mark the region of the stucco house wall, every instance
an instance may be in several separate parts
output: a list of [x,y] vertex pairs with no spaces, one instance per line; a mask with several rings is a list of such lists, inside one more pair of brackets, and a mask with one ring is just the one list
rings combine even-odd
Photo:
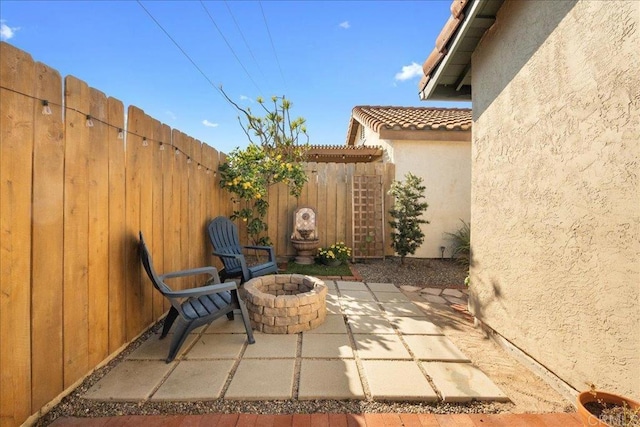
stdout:
[[[456,232],[462,225],[461,219],[469,224],[471,213],[470,207],[471,193],[471,139],[469,134],[467,141],[453,140],[448,141],[421,139],[414,140],[406,139],[388,139],[380,138],[379,134],[370,128],[361,124],[358,130],[358,144],[380,146],[384,151],[383,160],[395,164],[395,180],[404,181],[406,174],[410,172],[422,178],[425,188],[425,199],[429,206],[423,217],[431,223],[420,226],[425,235],[424,243],[409,257],[426,258],[440,258],[442,254],[440,247],[445,246],[444,257],[452,257],[452,240],[446,234]],[[364,139],[360,138],[362,127],[364,127]],[[459,136],[455,139],[463,139]]]
[[640,132],[640,1],[584,1],[505,1],[494,25],[484,36],[473,55],[473,164],[471,217],[473,222],[470,306],[473,314],[579,391],[590,385],[640,398]]

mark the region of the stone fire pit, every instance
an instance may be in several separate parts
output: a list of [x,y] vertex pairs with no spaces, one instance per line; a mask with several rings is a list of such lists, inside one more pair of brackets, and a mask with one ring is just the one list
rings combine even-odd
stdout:
[[252,327],[256,330],[273,334],[291,334],[311,330],[322,324],[326,317],[326,296],[328,289],[322,280],[314,277],[295,274],[283,275],[269,275],[255,278],[248,281],[244,284],[244,295]]

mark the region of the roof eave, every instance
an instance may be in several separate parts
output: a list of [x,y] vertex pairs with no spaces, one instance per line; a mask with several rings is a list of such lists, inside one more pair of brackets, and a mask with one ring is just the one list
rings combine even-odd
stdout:
[[[470,56],[461,73],[454,84],[448,83],[443,83],[444,77],[449,68],[453,66],[454,58],[463,45],[466,36],[473,27],[487,29],[492,25],[495,19],[491,17],[481,16],[480,13],[489,2],[499,4],[503,1],[489,0],[471,0],[471,2],[465,10],[463,19],[456,31],[442,58],[433,71],[422,79],[427,81],[423,88],[419,91],[420,100],[459,101],[471,101],[471,83],[470,79],[471,67],[471,60]],[[460,63],[455,65],[459,67]]]

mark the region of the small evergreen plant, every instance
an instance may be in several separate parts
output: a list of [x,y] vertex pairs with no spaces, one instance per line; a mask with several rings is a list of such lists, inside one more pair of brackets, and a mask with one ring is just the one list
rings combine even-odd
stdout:
[[421,217],[428,207],[428,203],[423,201],[425,188],[422,184],[422,178],[416,176],[411,173],[405,174],[405,182],[394,181],[389,192],[395,199],[393,207],[389,212],[393,220],[389,222],[392,229],[391,236],[391,244],[395,252],[401,256],[401,264],[404,265],[406,255],[413,254],[422,244],[424,240],[424,234],[421,229],[420,225],[430,223]]

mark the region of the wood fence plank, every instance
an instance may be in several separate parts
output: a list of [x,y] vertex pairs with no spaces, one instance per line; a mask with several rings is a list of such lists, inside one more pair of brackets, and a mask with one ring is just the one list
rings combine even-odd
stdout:
[[[189,258],[189,243],[188,238],[189,216],[189,191],[188,166],[187,161],[189,148],[186,134],[175,130],[173,134],[174,141],[180,149],[180,153],[176,155],[176,170],[180,179],[178,183],[178,188],[174,195],[179,198],[179,213],[178,217],[180,221],[178,225],[179,229],[179,243],[177,247],[181,249],[178,251],[179,269],[183,269],[188,268]],[[190,282],[183,279],[175,280],[180,289],[186,288]]]
[[108,119],[108,107],[106,95],[96,89],[90,88],[90,113],[94,120],[94,127],[90,129],[90,135],[88,155],[88,198],[89,202],[88,255],[88,349],[89,353],[88,358],[89,368],[93,368],[108,356],[109,289],[108,284],[108,224],[109,201],[108,174],[108,157],[109,153],[108,140],[109,129],[106,123]]
[[[153,210],[153,154],[157,146],[154,140],[152,118],[145,114],[142,110],[138,110],[140,115],[138,122],[138,134],[147,138],[146,146],[142,141],[140,152],[140,186],[139,190],[140,200],[140,228],[148,241],[151,251],[155,246],[153,229],[154,221],[154,214],[157,215]],[[139,310],[141,315],[139,328],[144,328],[153,322],[153,294],[156,292],[143,269],[139,267],[141,286],[140,285],[141,297]]]
[[127,341],[133,339],[142,328],[142,309],[143,291],[142,270],[138,253],[138,232],[142,230],[146,239],[152,238],[147,229],[143,229],[141,225],[141,202],[140,198],[143,158],[142,134],[138,133],[141,127],[144,113],[135,106],[129,106],[127,116],[126,167],[126,190],[125,194],[126,226],[125,248],[126,276],[125,298],[126,316],[125,321]]
[[64,356],[65,360],[64,375],[64,386],[68,387],[89,371],[88,352],[88,309],[89,305],[88,286],[88,233],[89,191],[88,176],[89,148],[88,144],[91,128],[86,126],[87,117],[90,107],[90,98],[87,84],[71,76],[65,78],[65,104],[68,108],[66,116],[65,170],[64,223]]
[[348,203],[347,194],[348,189],[346,165],[347,164],[341,163],[336,165],[337,169],[336,174],[336,204],[335,227],[335,240],[344,242],[348,245],[347,235],[347,231],[346,231],[349,221],[347,221],[347,207]]
[[328,168],[328,164],[324,164],[318,168],[317,203],[316,211],[317,213],[316,219],[319,232],[320,246],[323,247],[330,245],[327,234],[327,225],[329,213],[327,209],[328,185],[328,177],[329,173]]
[[[163,272],[175,271],[178,269],[172,252],[175,244],[174,235],[171,231],[174,223],[179,221],[175,216],[175,212],[173,198],[173,188],[174,174],[174,169],[175,153],[171,144],[172,139],[171,135],[172,129],[167,125],[162,123],[159,135],[159,139],[162,143],[162,150],[158,149],[161,158],[162,170],[162,227],[163,231],[162,236],[163,250],[162,259],[159,260]],[[170,305],[167,299],[163,297],[163,305],[164,311],[168,310]]]
[[109,207],[108,211],[109,217],[109,235],[108,239],[109,253],[109,303],[108,307],[109,315],[109,353],[113,353],[126,342],[125,314],[126,316],[125,295],[126,278],[125,273],[126,264],[125,259],[125,239],[126,233],[125,210],[125,145],[124,134],[122,139],[118,139],[119,129],[124,130],[124,107],[122,101],[109,97],[108,102],[108,122],[115,127],[109,130],[108,144],[109,148]]
[[[163,136],[162,124],[157,120],[149,118],[150,129],[149,130],[152,140],[148,146],[151,157],[149,186],[151,186],[152,200],[152,216],[147,219],[152,223],[153,249],[154,258],[158,264],[156,268],[166,271],[163,264],[164,258],[164,243],[163,239],[164,227],[162,211],[163,203],[163,175],[164,173],[162,164],[163,158],[160,146]],[[152,307],[152,316],[151,321],[156,321],[165,311],[165,299],[161,293],[157,291],[152,287],[149,281],[147,286],[151,289]]]
[[[32,98],[0,88],[0,178],[0,397],[0,425],[18,425],[31,414],[31,328],[30,313],[31,291],[31,198],[32,184],[33,114],[35,103]],[[33,94],[35,65],[29,55],[5,43],[0,43],[0,86],[13,89],[29,95]]]
[[326,217],[326,237],[327,245],[331,245],[337,242],[337,208],[338,210],[337,201],[337,196],[339,183],[337,173],[337,163],[329,163],[327,170]]
[[52,115],[42,115],[42,105],[36,101],[34,108],[33,198],[32,219],[32,308],[32,329],[31,338],[32,356],[32,413],[50,401],[63,390],[63,351],[62,332],[63,259],[61,250],[50,250],[63,247],[63,201],[64,179],[64,134],[62,118],[62,81],[58,72],[41,63],[36,63],[36,78],[35,97],[49,101]]

